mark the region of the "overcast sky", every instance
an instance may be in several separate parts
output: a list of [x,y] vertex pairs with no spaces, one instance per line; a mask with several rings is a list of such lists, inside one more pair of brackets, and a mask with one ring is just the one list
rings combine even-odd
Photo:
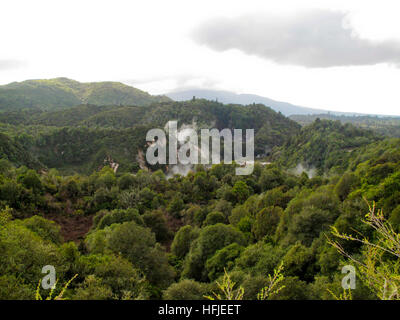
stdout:
[[154,94],[164,93],[181,88],[193,87],[228,90],[238,93],[251,93],[304,106],[330,110],[366,113],[400,115],[400,4],[398,0],[388,1],[319,0],[241,1],[228,0],[176,1],[167,0],[155,1],[97,1],[79,0],[36,1],[0,0],[0,83],[42,78],[67,77],[80,81],[120,81]]

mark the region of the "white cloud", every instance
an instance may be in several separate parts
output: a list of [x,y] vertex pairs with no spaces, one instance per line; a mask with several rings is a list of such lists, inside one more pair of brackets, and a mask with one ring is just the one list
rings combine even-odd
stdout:
[[190,37],[194,29],[210,19],[218,17],[225,19],[262,12],[269,12],[272,16],[314,9],[325,9],[349,12],[352,26],[360,37],[369,41],[391,41],[397,36],[400,25],[397,15],[399,8],[398,1],[385,1],[385,6],[375,1],[359,0],[350,1],[346,0],[286,0],[276,1],[254,0],[242,1],[224,0],[182,1],[178,0],[158,1],[152,0],[144,1],[62,0],[58,1],[46,0],[2,0],[0,4],[2,39],[0,60],[25,62],[18,68],[1,69],[0,83],[5,84],[13,81],[64,76],[81,81],[123,81],[155,94],[165,93],[181,86],[195,86],[229,90],[239,93],[252,93],[304,106],[342,111],[399,114],[400,99],[397,86],[400,81],[400,70],[386,65],[317,68],[309,69],[304,67],[284,65],[233,49],[221,52],[199,45]]

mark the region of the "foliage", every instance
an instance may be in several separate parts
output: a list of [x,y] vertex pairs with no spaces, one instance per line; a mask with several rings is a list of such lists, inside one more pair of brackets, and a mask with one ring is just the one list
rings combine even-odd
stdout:
[[375,204],[369,208],[369,212],[366,216],[364,222],[376,231],[377,239],[373,242],[366,238],[356,237],[339,232],[335,227],[332,227],[332,234],[336,237],[346,240],[360,242],[364,247],[362,251],[362,258],[356,258],[350,255],[345,251],[340,243],[329,239],[330,244],[334,246],[339,252],[352,261],[356,263],[363,282],[377,295],[379,299],[386,300],[400,300],[399,290],[400,286],[399,264],[400,252],[400,234],[396,233],[390,224],[386,221],[382,211],[376,209]]
[[163,295],[163,299],[170,300],[200,300],[204,299],[204,296],[208,290],[206,285],[189,279],[185,279],[177,283],[173,283],[169,288],[164,291]]
[[342,115],[322,114],[316,115],[293,115],[289,117],[303,126],[314,122],[317,118],[335,121],[339,121],[343,124],[350,123],[357,127],[372,130],[380,134],[385,135],[391,137],[395,137],[400,138],[400,120],[398,117],[368,116],[355,115],[353,116]]
[[[77,274],[76,274],[67,282],[65,284],[61,289],[61,290],[54,298],[53,296],[55,293],[57,284],[57,280],[53,288],[51,288],[49,294],[46,298],[45,300],[65,300],[64,298],[64,294],[73,280],[79,275]],[[39,282],[36,291],[36,292],[35,296],[36,300],[43,300],[43,298],[40,293],[40,280]]]
[[[347,262],[326,241],[325,233],[333,226],[336,233],[358,241],[337,240],[344,252],[364,265],[365,281],[351,291],[352,299],[394,298],[398,260],[385,250],[395,250],[389,239],[395,239],[400,227],[400,139],[385,139],[369,131],[336,122],[318,120],[302,129],[292,121],[262,105],[239,106],[198,99],[192,101],[176,102],[154,97],[131,106],[119,105],[114,98],[126,103],[123,97],[110,95],[104,98],[98,90],[126,90],[111,84],[83,90],[80,84],[63,80],[39,82],[45,94],[53,85],[63,92],[67,87],[75,85],[54,110],[44,94],[42,98],[42,111],[25,104],[29,110],[0,112],[0,299],[34,299],[36,286],[42,277],[41,268],[45,265],[54,265],[60,283],[66,283],[77,274],[62,297],[69,299],[202,299],[206,296],[215,298],[268,299],[346,299],[351,295],[342,291],[340,267]],[[253,173],[247,176],[235,176],[235,165],[221,163],[210,167],[197,165],[185,175],[176,174],[167,166],[149,166],[145,160],[146,145],[145,136],[149,128],[162,127],[170,119],[177,119],[179,126],[195,124],[196,128],[255,128],[256,161]],[[74,106],[60,104],[77,90],[95,104],[110,98],[108,106],[84,105]],[[384,211],[365,217],[367,207],[363,197]],[[32,90],[26,98],[38,101],[36,84],[24,84]],[[285,266],[283,279],[280,265],[281,261]],[[386,292],[381,292],[386,280]]]
[[285,286],[280,284],[284,279],[284,277],[282,273],[283,267],[283,263],[281,263],[278,267],[278,268],[274,270],[274,272],[273,276],[269,274],[267,280],[268,278],[268,285],[261,290],[257,297],[258,300],[266,300],[270,298],[270,296],[278,294],[281,290],[285,288]]
[[213,292],[214,297],[212,296],[206,296],[207,299],[212,300],[243,300],[244,290],[241,286],[239,289],[234,289],[236,283],[232,281],[229,275],[225,270],[224,276],[222,282],[216,282],[218,288],[221,292],[222,293],[217,293]]

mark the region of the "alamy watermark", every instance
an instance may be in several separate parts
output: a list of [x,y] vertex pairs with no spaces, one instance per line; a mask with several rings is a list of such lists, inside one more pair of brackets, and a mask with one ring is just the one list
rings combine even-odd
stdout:
[[351,289],[353,290],[356,289],[356,272],[355,267],[350,265],[346,265],[341,269],[342,274],[346,274],[347,275],[342,278],[341,286],[342,284],[342,288],[346,290]]
[[[226,164],[232,164],[233,160],[240,165],[236,170],[236,175],[248,175],[252,173],[254,168],[254,129],[246,129],[246,136],[244,144],[242,129],[233,129],[233,134],[231,129],[224,129],[220,131],[217,129],[200,129],[201,144],[199,148],[199,142],[198,135],[195,129],[191,128],[185,128],[178,131],[177,121],[170,121],[167,123],[168,139],[168,144],[165,130],[159,129],[152,129],[147,132],[146,140],[150,145],[147,150],[146,155],[147,162],[152,165],[159,164],[163,164],[174,165],[178,164],[187,165],[204,164],[204,165],[221,163],[221,138],[223,138],[224,153],[223,162]],[[243,155],[243,143],[245,146],[245,155]],[[167,159],[167,144],[168,146],[168,162]],[[210,152],[210,139],[211,141],[211,155]]]
[[56,271],[54,266],[50,265],[47,265],[43,267],[41,272],[44,274],[46,274],[47,275],[43,277],[41,282],[42,288],[46,290],[51,289],[55,289],[56,283]]

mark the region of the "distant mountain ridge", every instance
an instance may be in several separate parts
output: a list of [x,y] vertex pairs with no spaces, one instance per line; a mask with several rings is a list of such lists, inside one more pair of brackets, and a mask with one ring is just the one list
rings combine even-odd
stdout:
[[146,92],[119,82],[95,82],[83,83],[66,78],[53,78],[55,79],[33,80],[29,80],[21,82],[14,82],[6,85],[0,86],[0,111],[12,111],[26,109],[33,109],[50,111],[63,109],[82,104],[105,105],[132,105],[143,106],[158,102],[166,102],[171,100],[165,96],[153,96]]
[[271,108],[277,112],[281,112],[283,115],[288,116],[296,114],[300,114],[304,115],[320,113],[326,113],[326,110],[322,110],[309,108],[295,105],[286,102],[276,101],[269,98],[251,94],[238,94],[227,91],[199,89],[187,89],[189,90],[176,91],[165,94],[170,98],[177,101],[182,101],[192,99],[194,95],[197,98],[201,98],[209,100],[217,100],[222,103],[230,103],[246,105],[255,103],[258,104],[263,104]]
[[255,103],[264,105],[270,107],[277,112],[281,112],[284,116],[299,115],[306,115],[328,113],[328,112],[334,115],[346,115],[350,116],[357,115],[362,115],[358,113],[352,113],[331,111],[300,106],[285,102],[278,101],[262,96],[251,94],[237,94],[229,91],[201,89],[187,89],[183,90],[179,90],[167,93],[165,95],[174,100],[179,101],[191,100],[193,97],[206,99],[209,100],[218,100],[218,102],[229,104],[229,103],[247,105]]

